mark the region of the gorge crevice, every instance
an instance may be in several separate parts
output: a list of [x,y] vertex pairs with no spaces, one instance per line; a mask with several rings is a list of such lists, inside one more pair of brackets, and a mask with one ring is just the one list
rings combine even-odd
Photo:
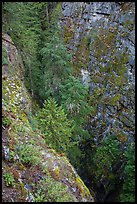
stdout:
[[3,18],[2,25],[2,105],[2,165],[3,201],[17,202],[21,201],[30,202],[123,202],[133,202],[135,198],[135,76],[135,2],[129,2],[12,2],[2,2],[2,14]]

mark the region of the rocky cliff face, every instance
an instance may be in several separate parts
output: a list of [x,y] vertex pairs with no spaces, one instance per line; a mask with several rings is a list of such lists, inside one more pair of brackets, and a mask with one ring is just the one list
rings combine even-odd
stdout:
[[[134,2],[63,2],[62,7],[62,17],[60,23],[63,33],[65,42],[69,50],[73,56],[74,75],[81,75],[82,83],[88,84],[90,93],[91,106],[93,106],[94,110],[91,114],[90,123],[86,126],[93,138],[95,145],[97,146],[108,136],[115,135],[121,144],[121,149],[125,148],[130,142],[134,141],[135,129],[135,6]],[[103,193],[101,201],[106,197],[109,180],[103,179],[103,175],[100,181],[100,185],[103,186]],[[88,178],[93,177],[90,166]],[[87,180],[86,176],[82,176]],[[101,197],[101,193],[97,196]],[[88,155],[87,157],[87,164],[88,162]],[[86,165],[84,171],[85,173]]]
[[[47,146],[43,137],[39,130],[33,130],[28,119],[28,117],[31,112],[34,105],[31,98],[24,85],[23,74],[23,64],[20,56],[10,37],[3,33],[3,42],[2,46],[3,54],[2,77],[3,81],[2,86],[2,154],[2,189],[3,202],[35,202],[33,201],[42,202],[43,200],[46,202],[70,202],[68,201],[77,202],[93,202],[94,198],[66,157],[62,154],[57,154],[54,150]],[[39,108],[35,103],[35,108]]]
[[[100,142],[100,138],[104,138],[110,133],[119,135],[119,140],[128,141],[126,142],[133,140],[135,116],[134,110],[135,88],[135,5],[131,2],[90,2],[63,2],[62,7],[62,12],[63,16],[61,20],[61,26],[63,31],[66,44],[68,48],[73,54],[74,74],[79,75],[81,72],[82,76],[83,82],[89,85],[90,93],[91,97],[98,94],[98,104],[96,107],[96,114],[92,117],[89,129],[92,135],[94,135],[96,143]],[[126,48],[128,51],[128,59],[126,62]],[[122,68],[122,62],[126,66]],[[117,62],[112,63],[116,58]],[[113,59],[111,58],[114,53]],[[114,79],[112,83],[112,78]]]

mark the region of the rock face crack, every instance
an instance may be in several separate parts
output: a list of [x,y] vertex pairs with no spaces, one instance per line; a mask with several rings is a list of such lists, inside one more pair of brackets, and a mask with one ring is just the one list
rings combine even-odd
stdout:
[[96,14],[107,16],[109,16],[111,15],[107,13],[99,12],[96,11]]

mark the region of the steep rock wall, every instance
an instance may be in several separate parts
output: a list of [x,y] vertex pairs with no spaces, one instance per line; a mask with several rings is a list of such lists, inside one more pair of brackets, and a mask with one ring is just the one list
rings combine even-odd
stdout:
[[[81,76],[83,84],[87,84],[89,86],[90,96],[90,103],[93,108],[89,122],[86,128],[90,131],[91,137],[89,142],[93,144],[97,147],[104,141],[106,137],[113,135],[116,136],[117,140],[121,145],[120,146],[121,150],[125,149],[130,142],[134,141],[135,131],[135,3],[133,2],[63,2],[62,7],[62,17],[60,23],[63,32],[64,40],[68,49],[73,54],[73,74],[77,76]],[[87,145],[84,150],[87,152],[87,156],[84,160],[84,168],[79,171],[89,186],[95,186],[98,199],[101,203],[109,193],[109,184],[111,183],[111,179],[102,177],[98,184],[90,184],[93,182],[90,179],[94,177],[91,170],[92,168],[92,158],[89,162],[89,152],[92,152],[91,148]],[[122,165],[121,165],[118,169],[122,169]]]
[[[91,98],[98,95],[97,99],[96,114],[92,114],[90,126],[88,127],[97,144],[109,134],[113,134],[117,135],[118,139],[126,144],[134,139],[135,130],[134,126],[135,118],[134,106],[135,102],[135,4],[131,2],[67,2],[63,2],[62,7],[62,14],[63,16],[60,23],[64,34],[64,39],[67,46],[73,55],[73,60],[74,74],[78,75],[82,74],[83,82],[89,85]],[[114,57],[119,61],[119,64],[113,63],[112,55],[115,53]],[[128,50],[129,56],[126,56],[126,48]],[[95,104],[95,100],[92,100],[91,106]],[[119,59],[122,54],[124,58]],[[112,67],[110,72],[108,70]]]

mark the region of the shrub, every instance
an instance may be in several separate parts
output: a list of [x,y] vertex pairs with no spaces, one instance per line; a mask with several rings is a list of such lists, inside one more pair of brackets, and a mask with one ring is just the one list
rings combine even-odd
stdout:
[[7,173],[4,174],[4,178],[6,185],[6,186],[10,186],[14,187],[15,183],[15,182],[14,178],[12,174],[7,172]]
[[22,144],[19,148],[18,150],[19,152],[20,161],[24,164],[38,164],[40,161],[40,155],[39,148],[34,147],[34,145],[30,144]]
[[2,64],[5,65],[3,64],[8,64],[8,59],[7,52],[6,48],[2,47]]
[[48,178],[45,178],[39,182],[38,187],[39,190],[35,193],[35,202],[75,202],[76,200],[76,199],[72,193],[70,193],[65,185],[65,184],[62,183],[57,181],[50,177],[46,177]]
[[118,157],[120,157],[120,151],[119,144],[116,140],[115,137],[109,137],[104,141],[103,145],[97,147],[93,160],[96,166],[96,172],[97,178],[101,178],[99,177],[103,175],[107,178],[111,175],[113,168],[113,167],[117,162]]
[[2,121],[2,125],[6,127],[10,125],[12,121],[11,120],[8,116],[4,116],[3,120]]
[[126,166],[125,164],[124,171],[124,182],[122,192],[120,196],[120,201],[123,202],[135,202],[135,144],[133,143],[132,142],[129,146],[129,147],[125,153],[125,155],[127,159]]

